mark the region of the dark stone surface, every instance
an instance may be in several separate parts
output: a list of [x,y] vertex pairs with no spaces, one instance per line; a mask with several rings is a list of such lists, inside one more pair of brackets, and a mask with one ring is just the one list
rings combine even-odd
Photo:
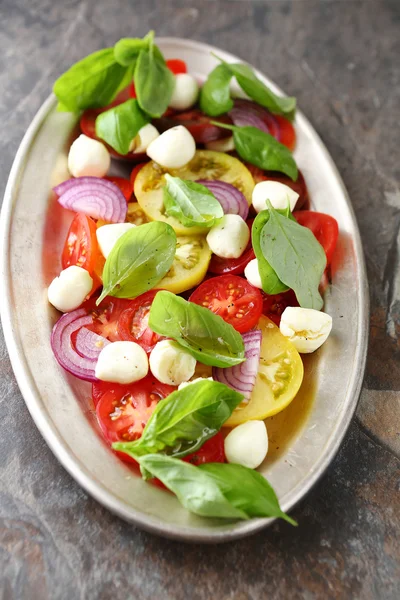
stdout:
[[120,521],[88,497],[60,466],[33,425],[12,373],[2,338],[0,342],[0,596],[4,599],[74,599],[143,598],[245,600],[262,598],[351,599],[396,599],[400,597],[400,503],[399,499],[400,411],[400,251],[400,211],[398,133],[400,106],[400,4],[398,0],[340,1],[244,1],[90,0],[0,0],[0,185],[3,190],[18,144],[37,109],[49,93],[53,80],[75,60],[126,35],[142,35],[152,28],[160,35],[174,35],[207,41],[235,53],[262,69],[289,93],[298,97],[299,104],[324,140],[341,173],[355,207],[365,247],[371,291],[371,339],[366,380],[358,412],[340,452],[322,480],[294,512],[301,526],[296,530],[280,523],[250,538],[229,545],[209,547],[185,545],[156,538]]

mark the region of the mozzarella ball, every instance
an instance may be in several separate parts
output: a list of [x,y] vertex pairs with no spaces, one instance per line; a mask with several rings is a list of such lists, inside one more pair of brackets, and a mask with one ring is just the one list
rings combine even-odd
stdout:
[[196,148],[196,144],[194,139],[190,132],[183,126],[179,125],[167,130],[154,140],[150,144],[147,149],[147,155],[158,164],[166,168],[173,169],[182,167],[192,160],[195,154]]
[[234,137],[230,136],[225,138],[212,141],[205,144],[206,149],[216,151],[223,152],[227,152],[235,150]]
[[262,463],[266,456],[268,451],[268,439],[267,430],[264,422],[259,420],[250,420],[234,428],[226,437],[224,443],[224,447],[226,458],[229,463],[235,463],[253,469],[257,468]]
[[60,275],[53,280],[48,288],[48,299],[51,304],[61,312],[69,312],[76,309],[83,303],[93,286],[93,280],[86,270],[78,266],[71,266],[61,272]]
[[204,381],[208,380],[210,381],[214,381],[212,377],[202,378],[204,377],[199,377],[189,381],[183,382],[178,386],[178,390],[180,390],[194,383],[196,383],[200,381]]
[[299,353],[311,353],[318,349],[327,339],[332,329],[332,317],[326,313],[312,309],[297,307],[287,307],[281,315],[280,329],[281,333],[291,341]]
[[183,349],[175,342],[171,340],[162,340],[156,344],[151,352],[149,360],[151,372],[160,382],[174,386],[177,386],[183,382],[187,381],[194,375],[196,364],[196,359]]
[[110,165],[110,155],[104,144],[98,141],[81,134],[72,144],[69,151],[68,160],[68,168],[71,174],[75,177],[87,176],[104,177],[108,172]]
[[195,78],[192,75],[185,73],[175,75],[175,86],[169,105],[172,108],[178,110],[185,110],[191,107],[196,103],[199,93],[199,86]]
[[135,153],[144,153],[147,149],[151,142],[155,140],[160,135],[158,131],[155,126],[150,123],[148,123],[140,129],[138,133],[135,138],[131,142],[129,150]]
[[231,214],[225,214],[222,218],[219,223],[211,228],[206,238],[211,251],[218,256],[224,258],[239,258],[245,250],[250,238],[250,231],[245,221],[239,215]]
[[258,259],[253,259],[245,266],[244,274],[246,278],[250,284],[257,288],[262,289],[262,284],[258,264]]
[[104,347],[101,351],[98,358],[95,370],[95,375],[99,380],[124,384],[132,383],[141,379],[147,375],[149,366],[146,352],[140,345],[134,342],[126,341],[117,341]]
[[266,201],[269,200],[275,209],[286,209],[289,201],[291,212],[293,210],[299,197],[297,193],[288,186],[279,182],[269,180],[267,181],[262,181],[256,184],[253,190],[252,197],[252,203],[255,210],[258,213],[268,208],[267,207]]
[[136,226],[131,223],[116,223],[114,224],[107,224],[100,227],[96,230],[96,234],[99,247],[101,252],[105,258],[107,258],[118,239],[128,231]]

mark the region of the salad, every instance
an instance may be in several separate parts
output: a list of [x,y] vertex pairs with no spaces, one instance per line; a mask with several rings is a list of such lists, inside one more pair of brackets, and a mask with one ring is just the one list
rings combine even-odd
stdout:
[[[321,281],[333,257],[339,229],[334,217],[310,210],[306,183],[291,153],[297,140],[293,126],[296,98],[276,96],[245,63],[226,63],[222,59],[201,86],[181,59],[165,60],[151,32],[142,39],[126,38],[75,63],[54,85],[59,110],[79,113],[81,133],[69,148],[68,167],[71,177],[53,188],[58,201],[72,217],[62,254],[60,274],[48,286],[48,301],[62,314],[53,327],[51,342],[56,360],[66,371],[92,384],[92,397],[101,431],[117,456],[139,470],[143,478],[173,492],[188,510],[201,516],[234,519],[279,517],[296,524],[281,508],[272,487],[257,470],[268,454],[268,434],[264,420],[284,410],[298,394],[305,372],[300,354],[314,352],[328,339],[333,319],[322,310]],[[130,179],[108,175],[114,159],[131,163]],[[231,92],[234,80],[241,94]]]

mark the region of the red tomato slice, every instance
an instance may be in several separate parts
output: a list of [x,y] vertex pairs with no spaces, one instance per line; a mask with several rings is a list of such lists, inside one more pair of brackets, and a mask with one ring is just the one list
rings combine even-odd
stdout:
[[109,442],[124,441],[133,441],[141,436],[143,429],[159,401],[173,392],[176,388],[160,383],[150,375],[139,381],[126,385],[102,382],[93,384],[93,398],[96,404],[96,410],[98,421],[104,435]]
[[216,462],[221,463],[226,462],[224,447],[224,439],[221,433],[219,431],[217,434],[208,440],[195,452],[184,457],[183,460],[192,464],[197,465]]
[[100,304],[99,306],[96,306],[96,302],[97,298],[92,298],[85,302],[81,307],[86,309],[87,313],[92,315],[94,323],[87,328],[112,341],[122,340],[119,336],[117,326],[120,315],[128,306],[131,300],[111,297],[112,296],[107,296]]
[[329,265],[332,259],[336,246],[339,234],[338,223],[332,216],[322,213],[303,210],[305,211],[296,211],[293,214],[299,224],[310,229],[318,241],[323,246],[327,259],[327,265]]
[[150,352],[158,341],[164,338],[150,329],[148,325],[149,314],[151,305],[158,290],[151,290],[130,301],[128,306],[121,314],[118,321],[118,335],[120,340],[133,341],[139,344],[144,348],[146,352]]
[[112,176],[107,176],[103,178],[115,184],[122,192],[128,203],[132,197],[133,189],[131,182],[127,179],[122,177]]
[[263,314],[269,318],[278,326],[280,325],[281,316],[283,312],[288,306],[297,307],[299,306],[297,299],[293,290],[288,290],[288,291],[280,294],[272,295],[268,295],[262,291],[263,305]]
[[[166,128],[174,126],[178,123],[183,125],[188,129],[195,139],[196,143],[202,144],[219,139],[225,138],[232,134],[230,131],[211,124],[211,118],[207,116],[198,109],[193,109],[188,111],[177,113],[170,118]],[[232,124],[231,119],[225,115],[221,115],[217,120],[223,123]]]
[[180,59],[170,59],[166,61],[166,64],[169,69],[172,73],[176,75],[177,74],[187,73],[187,67],[186,62]]
[[278,124],[278,129],[279,131],[277,137],[278,141],[286,146],[291,150],[293,150],[295,146],[296,142],[296,135],[295,130],[292,124],[289,120],[282,116],[278,115],[274,115],[273,117]]
[[210,309],[211,311],[220,316],[227,322],[233,326],[238,332],[243,333],[250,330],[257,324],[262,312],[262,297],[259,290],[255,288],[244,279],[240,277],[231,274],[212,278],[203,282],[188,299],[192,302]]
[[138,164],[134,167],[133,168],[130,175],[130,180],[132,188],[133,190],[135,182],[137,176],[139,172],[142,168],[144,166],[148,163],[147,162],[143,162],[139,164]]
[[129,87],[129,94],[130,98],[136,99],[136,92],[134,82],[132,81]]
[[[251,238],[242,256],[236,259],[228,259],[219,257],[213,254],[208,269],[208,271],[214,274],[219,275],[229,274],[234,275],[241,275],[244,271],[245,268],[250,261],[256,257],[252,247]],[[249,220],[247,223],[251,233],[251,229],[254,219]]]

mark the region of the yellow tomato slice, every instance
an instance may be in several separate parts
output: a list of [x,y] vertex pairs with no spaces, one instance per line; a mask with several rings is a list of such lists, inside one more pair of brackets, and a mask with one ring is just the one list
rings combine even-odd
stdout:
[[278,327],[266,317],[262,316],[258,325],[262,332],[261,353],[260,357],[259,370],[250,400],[247,404],[243,403],[235,410],[224,426],[233,427],[249,420],[259,419],[261,420],[271,416],[283,410],[295,397],[302,383],[304,371],[303,364],[299,354],[292,343],[282,335]]
[[203,279],[207,271],[211,256],[211,251],[206,241],[203,237],[193,236],[178,236],[175,258],[171,268],[167,274],[156,287],[159,289],[164,289],[172,292],[176,294],[186,291],[199,284]]
[[128,205],[126,221],[136,225],[136,227],[149,222],[149,220],[144,212],[138,203],[139,202],[129,202]]
[[165,169],[152,161],[142,167],[135,180],[134,189],[135,197],[146,215],[151,220],[165,221],[171,225],[178,235],[206,235],[209,229],[201,227],[184,227],[175,217],[169,217],[165,214],[162,189],[165,184],[164,174],[168,173],[181,179],[194,181],[200,179],[222,180],[233,185],[243,192],[250,206],[252,193],[254,186],[254,181],[250,172],[240,160],[224,153],[199,149],[192,160],[185,166],[179,169]]

